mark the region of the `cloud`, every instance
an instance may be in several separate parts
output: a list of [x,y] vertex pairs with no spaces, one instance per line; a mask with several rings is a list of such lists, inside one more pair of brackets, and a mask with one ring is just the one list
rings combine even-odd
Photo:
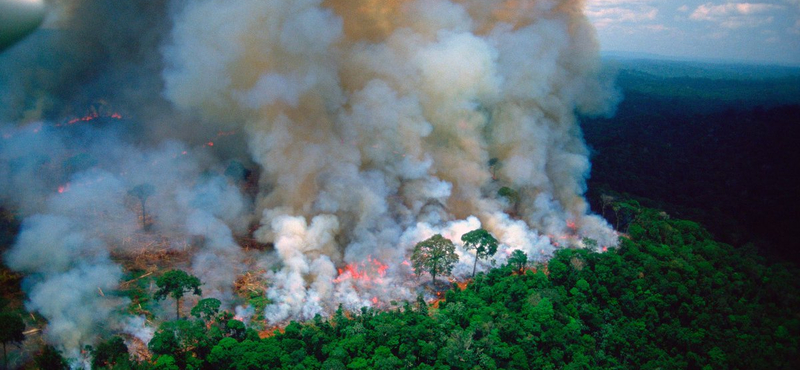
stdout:
[[730,3],[718,5],[714,5],[711,3],[707,3],[699,6],[690,16],[691,19],[698,20],[716,20],[723,17],[734,16],[741,16],[762,14],[774,10],[783,9],[783,6],[761,3]]
[[785,8],[784,6],[764,3],[729,3],[717,5],[710,3],[706,3],[696,8],[688,18],[697,21],[707,21],[717,23],[720,27],[732,29],[741,28],[752,28],[772,23],[774,19],[774,12]]
[[792,27],[788,28],[787,31],[788,32],[791,34],[796,34],[800,35],[800,19],[796,20]]
[[655,20],[659,13],[658,9],[650,5],[654,0],[588,0],[587,5],[586,14],[598,28],[605,28],[613,25],[639,23]]
[[618,6],[639,5],[643,4],[652,3],[657,0],[587,0],[586,2],[588,6],[606,7],[611,6]]
[[651,25],[647,25],[643,28],[653,31],[665,31],[670,30],[670,28],[663,24],[655,24]]
[[610,19],[614,19],[620,22],[637,22],[645,20],[654,20],[659,10],[654,8],[641,11],[623,8],[609,8],[593,11],[586,12],[592,17]]

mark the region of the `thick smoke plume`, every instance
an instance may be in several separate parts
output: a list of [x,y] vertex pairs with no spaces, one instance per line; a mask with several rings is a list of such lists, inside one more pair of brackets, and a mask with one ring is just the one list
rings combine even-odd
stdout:
[[[583,15],[583,0],[478,1],[474,0],[315,0],[79,1],[61,0],[42,31],[0,56],[0,116],[3,138],[0,147],[1,194],[4,206],[24,218],[18,239],[4,258],[8,266],[27,274],[28,307],[49,319],[47,338],[71,351],[92,341],[110,319],[133,323],[121,313],[126,301],[100,294],[115,289],[124,274],[115,256],[137,252],[155,244],[190,253],[184,266],[205,281],[204,291],[234,307],[233,281],[246,270],[265,270],[266,319],[273,324],[332,312],[340,304],[351,310],[415,297],[422,289],[406,258],[416,243],[439,232],[457,243],[460,262],[453,274],[461,279],[470,275],[475,253],[461,249],[460,235],[483,226],[503,244],[494,259],[502,264],[513,249],[522,249],[534,260],[545,260],[557,246],[581,246],[585,236],[606,247],[616,243],[614,231],[599,217],[591,214],[583,195],[591,164],[575,115],[611,113],[617,96],[610,82],[600,78],[594,30]],[[141,184],[153,185],[145,220],[130,190]],[[236,240],[251,236],[269,247],[262,251],[244,250]],[[246,190],[247,174],[259,176],[256,190]],[[502,187],[513,189],[513,196],[497,196]],[[55,295],[69,295],[65,300],[49,299]]]

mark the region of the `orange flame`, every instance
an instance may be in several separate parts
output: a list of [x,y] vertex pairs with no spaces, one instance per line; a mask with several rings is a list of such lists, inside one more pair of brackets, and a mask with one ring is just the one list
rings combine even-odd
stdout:
[[124,118],[120,113],[115,112],[110,114],[101,114],[95,111],[94,111],[82,117],[77,117],[69,120],[64,124],[59,124],[55,127],[60,127],[66,125],[73,125],[82,122],[89,122],[99,118],[110,118],[119,120]]
[[368,256],[367,261],[359,263],[352,263],[347,265],[343,268],[338,268],[338,277],[333,281],[338,283],[346,279],[351,279],[366,282],[371,282],[377,279],[385,277],[387,271],[389,266],[370,256]]

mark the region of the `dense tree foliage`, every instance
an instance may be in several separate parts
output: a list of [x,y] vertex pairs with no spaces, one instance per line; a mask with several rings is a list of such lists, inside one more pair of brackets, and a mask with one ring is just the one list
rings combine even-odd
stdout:
[[415,270],[419,275],[424,271],[429,272],[432,276],[433,283],[435,286],[437,274],[449,274],[459,257],[455,252],[455,247],[451,240],[444,238],[441,234],[437,234],[429,238],[416,244],[411,259]]
[[141,184],[137,185],[127,192],[129,195],[134,197],[139,200],[142,212],[142,229],[146,230],[148,225],[147,221],[146,204],[146,200],[155,193],[155,188],[152,184],[146,183]]
[[206,322],[214,320],[219,313],[221,303],[218,299],[212,298],[207,298],[199,301],[195,307],[191,311],[191,315],[195,317],[199,318]]
[[[794,159],[800,140],[800,74],[797,69],[781,72],[779,68],[755,68],[715,66],[693,66],[678,63],[656,62],[624,65],[617,81],[626,96],[613,118],[583,119],[582,126],[587,143],[592,149],[592,175],[588,186],[594,209],[602,213],[603,206],[602,195],[614,195],[612,190],[637,196],[643,205],[664,210],[673,215],[701,222],[720,240],[738,246],[753,242],[761,251],[800,262],[800,249],[796,248],[795,221],[800,204],[794,175],[800,171],[800,162]],[[605,215],[614,223],[614,213],[607,207]],[[714,78],[697,78],[704,75]]]
[[203,301],[193,310],[197,319],[164,322],[149,345],[154,357],[152,363],[139,364],[142,368],[163,369],[539,369],[800,369],[799,347],[800,320],[795,313],[800,297],[796,270],[783,265],[767,265],[761,257],[713,240],[708,232],[694,222],[671,218],[662,212],[623,202],[636,211],[623,226],[630,231],[618,247],[601,254],[588,250],[560,249],[546,265],[536,265],[520,274],[518,264],[511,264],[480,274],[463,291],[454,285],[434,309],[420,297],[415,303],[405,302],[385,312],[364,308],[358,313],[348,315],[340,308],[330,319],[317,318],[302,324],[294,322],[263,339],[224,312],[217,314],[216,301]]
[[45,345],[41,352],[36,356],[34,361],[37,369],[44,370],[65,370],[69,368],[65,360],[59,351],[50,345]]
[[154,299],[159,300],[163,299],[169,295],[176,300],[176,318],[180,320],[180,305],[182,297],[187,293],[193,293],[197,295],[203,294],[200,288],[201,283],[198,278],[181,270],[170,270],[159,277],[156,281],[158,289],[154,294]]
[[3,364],[4,368],[8,368],[7,344],[20,343],[24,340],[24,336],[23,332],[25,328],[25,324],[18,314],[10,312],[0,312],[0,342],[2,342],[3,350]]
[[97,345],[97,347],[92,349],[92,369],[129,368],[132,366],[130,357],[128,353],[128,349],[121,337],[116,336]]
[[512,266],[521,273],[523,272],[528,262],[528,258],[527,254],[520,250],[516,250],[511,253],[508,259],[508,264]]
[[498,246],[498,242],[486,229],[476,229],[465,234],[460,238],[464,243],[464,248],[468,250],[475,250],[475,260],[473,264],[473,270],[472,274],[474,277],[475,274],[477,263],[479,259],[485,259],[492,256],[496,253]]

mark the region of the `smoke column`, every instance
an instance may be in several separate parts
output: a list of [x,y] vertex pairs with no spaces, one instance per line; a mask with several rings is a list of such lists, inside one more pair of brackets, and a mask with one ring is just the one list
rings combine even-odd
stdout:
[[[0,168],[6,180],[0,187],[3,204],[24,218],[20,235],[4,259],[10,267],[26,273],[27,306],[48,318],[47,339],[71,351],[94,340],[107,321],[136,322],[119,313],[126,302],[95,295],[96,290],[114,290],[124,273],[113,256],[145,248],[129,241],[165,236],[168,247],[188,250],[192,258],[182,266],[203,279],[205,292],[232,307],[240,303],[232,293],[233,282],[243,271],[261,269],[268,284],[266,318],[272,324],[329,314],[341,303],[348,309],[385,305],[391,300],[413,299],[422,288],[406,260],[414,244],[439,232],[457,243],[460,260],[453,275],[467,277],[475,255],[462,249],[460,236],[473,229],[485,227],[503,244],[494,259],[502,264],[513,250],[522,249],[534,260],[545,260],[557,246],[581,246],[584,236],[597,240],[599,246],[614,246],[617,236],[602,218],[591,214],[583,196],[590,163],[575,114],[610,114],[619,98],[610,81],[599,76],[598,48],[580,0],[413,0],[61,1],[41,30],[0,56],[0,112],[3,140],[0,144]],[[57,124],[100,101],[108,103],[128,118],[119,123],[67,129]],[[126,192],[144,182],[157,189],[147,202],[153,230],[145,234],[138,226],[138,211]],[[244,165],[259,174],[257,192],[244,193],[233,164]],[[235,238],[252,234],[258,241],[272,246],[265,251],[247,251],[238,246]],[[69,304],[48,300],[51,291],[70,295]],[[501,187],[514,189],[517,198],[497,196]],[[224,132],[236,133],[227,141],[208,142]]]
[[[601,219],[590,215],[583,194],[589,169],[588,154],[575,119],[575,110],[588,113],[608,110],[612,91],[595,77],[598,69],[593,31],[583,15],[581,1],[250,1],[232,2],[210,0],[193,2],[179,12],[165,53],[165,94],[177,107],[198,112],[210,123],[234,115],[247,135],[251,158],[263,169],[256,211],[262,214],[258,239],[274,244],[284,267],[269,277],[277,286],[267,294],[276,304],[268,309],[271,321],[309,317],[339,302],[354,307],[368,303],[342,286],[329,287],[335,265],[359,263],[371,257],[389,263],[390,276],[414,243],[438,230],[470,231],[453,225],[472,215],[471,227],[485,226],[505,243],[537,256],[551,252],[550,242],[535,242],[549,235],[590,235],[605,245],[613,244],[614,235]],[[495,195],[502,183],[520,191],[521,201],[516,212],[522,220],[512,220],[504,211],[510,207]],[[495,157],[500,165],[494,182],[488,164]]]

